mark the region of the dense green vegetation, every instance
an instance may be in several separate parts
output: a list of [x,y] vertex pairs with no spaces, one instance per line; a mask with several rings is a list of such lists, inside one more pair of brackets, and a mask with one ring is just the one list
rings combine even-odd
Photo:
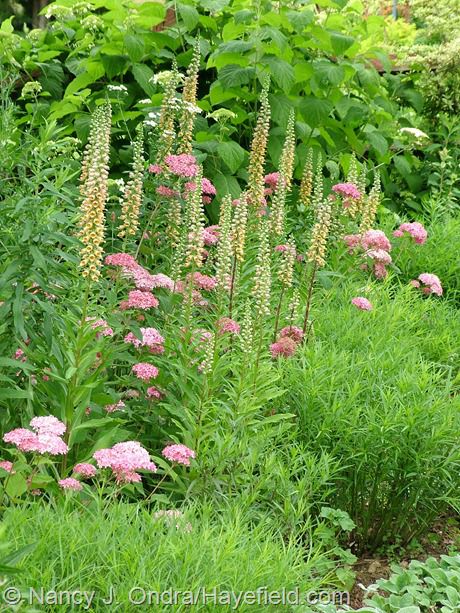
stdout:
[[[4,544],[0,569],[27,611],[28,589],[97,591],[92,611],[106,610],[112,585],[120,598],[114,610],[129,610],[131,588],[222,591],[293,590],[326,596],[326,600],[281,603],[288,611],[345,611],[352,601],[337,599],[353,587],[355,559],[422,539],[435,521],[459,513],[460,392],[458,120],[455,115],[456,80],[441,84],[444,69],[433,68],[443,89],[442,115],[434,123],[429,65],[416,61],[400,72],[401,62],[455,38],[450,24],[414,1],[412,24],[365,12],[359,1],[285,2],[229,0],[169,4],[64,0],[45,7],[47,28],[21,31],[10,17],[0,27],[1,114],[0,119],[0,421],[2,440],[0,476]],[[440,603],[455,610],[457,556],[426,566],[443,588],[425,590],[417,565],[382,584],[366,610],[415,613]],[[259,600],[239,610],[279,610],[280,603]],[[215,610],[215,603],[201,602],[196,610]],[[3,594],[4,606],[18,604]]]

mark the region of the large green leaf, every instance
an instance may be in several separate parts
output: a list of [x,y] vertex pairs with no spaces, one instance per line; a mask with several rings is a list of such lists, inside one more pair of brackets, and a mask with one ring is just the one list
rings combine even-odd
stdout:
[[224,162],[228,167],[232,173],[235,173],[242,164],[244,160],[245,154],[245,150],[236,142],[232,141],[228,141],[219,144],[217,148],[217,152],[219,156]]
[[132,68],[132,72],[134,77],[136,81],[148,96],[150,96],[154,93],[155,89],[152,80],[154,74],[152,70],[147,65],[143,64],[135,64]]
[[274,56],[264,55],[261,62],[268,65],[273,79],[281,89],[287,93],[290,91],[295,81],[294,70],[290,64],[280,58]]
[[226,66],[219,70],[218,77],[224,89],[228,89],[234,87],[238,87],[248,83],[255,73],[255,69],[251,67],[244,68],[233,64]]
[[315,98],[310,96],[302,99],[300,103],[300,110],[307,123],[311,126],[316,127],[323,123],[333,109],[332,103],[328,100]]
[[134,63],[139,62],[142,58],[144,54],[145,50],[145,43],[142,37],[138,35],[127,34],[124,38],[124,43],[128,54],[130,58]]
[[193,6],[186,4],[182,3],[178,3],[177,6],[180,18],[182,19],[186,26],[188,30],[193,30],[199,22],[200,16],[197,10]]
[[102,62],[88,62],[86,72],[81,73],[72,80],[66,89],[64,96],[64,98],[68,97],[83,89],[99,80],[105,73],[105,69]]
[[355,41],[353,37],[345,35],[341,33],[337,32],[331,32],[330,35],[332,47],[334,51],[338,55],[342,55],[352,46]]

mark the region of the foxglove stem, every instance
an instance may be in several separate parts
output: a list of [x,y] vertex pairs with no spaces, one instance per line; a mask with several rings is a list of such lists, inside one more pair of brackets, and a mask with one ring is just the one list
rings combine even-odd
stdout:
[[305,336],[305,340],[307,340],[306,332],[307,328],[309,315],[310,311],[312,294],[317,270],[317,264],[315,261],[312,271],[310,280],[310,284],[308,289],[308,293],[306,306],[305,313],[303,328],[303,332]]
[[274,343],[276,340],[279,324],[279,318],[285,289],[284,284],[281,289],[279,300],[276,313],[275,324],[273,340]]
[[236,273],[236,269],[237,261],[235,256],[233,260],[230,288],[229,307],[229,317],[232,318],[233,302]]

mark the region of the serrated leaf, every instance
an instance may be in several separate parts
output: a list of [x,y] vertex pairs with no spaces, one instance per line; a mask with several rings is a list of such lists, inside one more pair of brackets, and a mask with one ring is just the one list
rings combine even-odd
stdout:
[[255,68],[242,67],[232,64],[219,69],[218,77],[224,89],[227,89],[240,86],[249,83],[255,72]]
[[342,55],[352,46],[355,41],[355,38],[336,32],[331,32],[330,36],[332,47],[334,51],[337,55]]
[[307,123],[312,127],[316,127],[322,124],[332,110],[334,105],[328,100],[315,98],[311,96],[302,99],[300,103],[300,110]]
[[275,56],[269,56],[267,55],[262,58],[261,62],[266,64],[269,66],[271,75],[278,86],[286,93],[288,93],[294,84],[295,80],[295,76],[293,67],[285,61]]

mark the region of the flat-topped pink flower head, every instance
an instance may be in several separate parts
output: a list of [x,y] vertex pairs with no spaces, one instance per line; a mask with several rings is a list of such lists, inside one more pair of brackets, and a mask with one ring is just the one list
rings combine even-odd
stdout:
[[278,172],[274,172],[266,175],[265,175],[264,179],[264,183],[269,186],[273,189],[277,187],[280,177],[280,173]]
[[109,404],[104,406],[104,410],[108,413],[112,413],[117,411],[117,409],[121,411],[125,409],[126,405],[122,400],[119,400],[119,401],[113,404]]
[[357,200],[361,198],[362,194],[354,183],[339,183],[332,186],[332,191],[346,198],[349,198]]
[[371,311],[373,307],[370,301],[367,299],[363,297],[356,297],[351,300],[351,303],[359,309],[362,310]]
[[169,171],[173,174],[182,177],[194,177],[198,172],[198,167],[197,162],[193,155],[187,154],[180,154],[178,155],[170,155],[166,156],[165,161]]
[[233,334],[240,334],[240,325],[234,320],[228,317],[223,317],[218,320],[217,325],[219,333],[222,334],[228,333]]
[[120,309],[122,310],[135,309],[146,310],[159,307],[159,303],[158,299],[151,293],[140,290],[133,290],[129,292],[127,300],[120,303]]
[[141,339],[137,338],[132,332],[128,333],[125,337],[123,342],[131,344],[136,348],[143,347],[153,348],[157,350],[157,353],[163,353],[164,349],[163,345],[165,341],[164,337],[154,328],[145,328],[141,327],[140,330],[142,335]]
[[370,249],[381,249],[385,251],[391,251],[392,246],[385,233],[379,230],[369,230],[365,232],[361,239],[362,246],[366,251]]
[[65,433],[66,429],[66,425],[60,420],[53,416],[49,415],[50,416],[45,416],[35,417],[31,420],[30,425],[32,429],[39,433],[44,434],[51,434],[61,436]]
[[398,229],[393,232],[393,236],[398,237],[402,237],[406,233],[410,235],[414,240],[415,243],[420,244],[425,244],[428,235],[426,230],[423,225],[418,222],[413,222],[411,223],[404,223],[400,225]]
[[187,466],[190,466],[190,460],[195,458],[195,452],[182,444],[173,444],[167,446],[163,449],[162,454],[165,458],[173,462]]
[[132,371],[136,376],[138,378],[145,381],[150,381],[158,376],[159,372],[158,368],[148,363],[139,363],[132,366]]
[[81,491],[82,489],[82,485],[77,479],[70,477],[68,478],[62,479],[58,481],[59,486],[63,489],[66,490],[77,491]]
[[11,461],[3,460],[5,461],[0,461],[0,468],[9,473],[14,474],[15,472],[13,469],[13,464]]
[[301,342],[304,336],[303,331],[299,327],[295,326],[289,326],[282,328],[279,334],[280,339],[286,337],[291,339],[297,343]]
[[141,477],[135,472],[138,470],[145,470],[153,472],[157,472],[157,467],[151,460],[149,454],[146,449],[142,447],[140,443],[136,441],[129,441],[116,444],[111,448],[100,449],[93,454],[99,468],[110,468],[113,472],[116,478],[117,482],[125,483],[130,482],[141,482]]
[[372,249],[366,252],[366,256],[370,258],[376,262],[386,265],[390,264],[392,262],[392,258],[390,254],[386,251],[382,249]]
[[115,254],[107,255],[104,261],[106,265],[119,266],[129,268],[134,267],[138,265],[134,257],[129,254],[125,253],[117,253]]
[[297,348],[297,344],[291,337],[285,336],[280,338],[274,343],[270,344],[270,351],[273,358],[286,357],[292,356],[295,352]]
[[419,275],[418,279],[425,287],[423,289],[425,293],[429,294],[431,293],[440,296],[443,294],[443,290],[440,279],[437,275],[429,273],[423,273]]
[[97,471],[96,467],[91,464],[87,463],[80,463],[75,465],[73,469],[73,473],[80,475],[83,477],[87,477],[89,478],[95,476],[95,475]]

